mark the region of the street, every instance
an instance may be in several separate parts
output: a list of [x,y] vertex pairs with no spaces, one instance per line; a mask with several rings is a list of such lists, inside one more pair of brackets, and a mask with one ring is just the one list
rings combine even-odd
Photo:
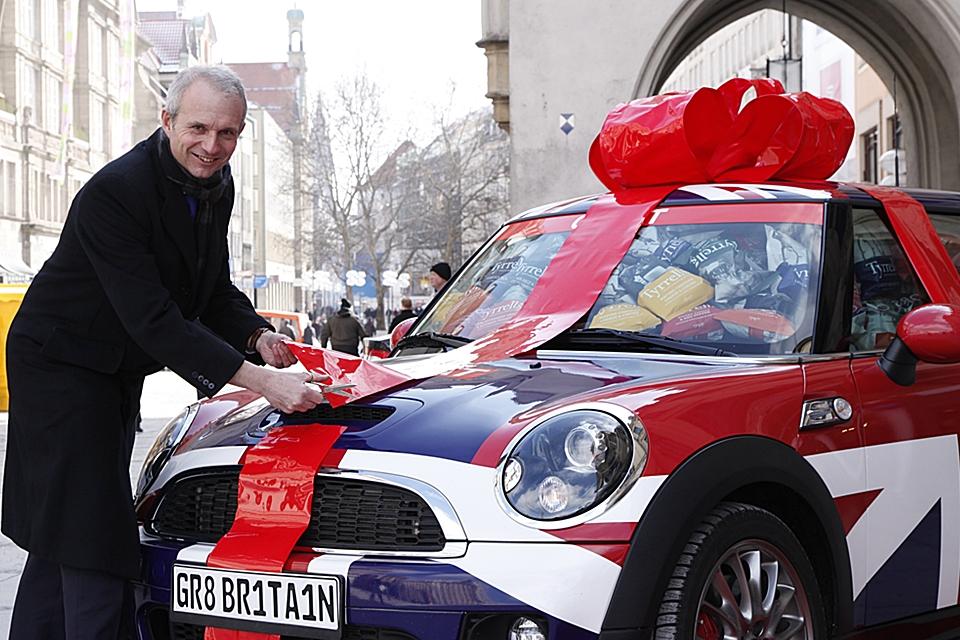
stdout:
[[[143,393],[141,409],[143,433],[138,434],[133,453],[130,472],[131,482],[135,482],[144,457],[163,426],[185,406],[196,399],[195,389],[168,370],[147,377]],[[4,536],[0,535],[0,638],[7,638],[19,576],[26,554]],[[0,412],[0,479],[2,479],[2,466],[6,451],[7,431],[7,412]]]

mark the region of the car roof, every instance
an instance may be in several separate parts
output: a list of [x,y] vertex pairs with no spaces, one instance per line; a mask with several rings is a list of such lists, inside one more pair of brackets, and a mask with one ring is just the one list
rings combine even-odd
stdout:
[[[826,202],[830,201],[849,202],[872,206],[877,203],[870,195],[853,185],[845,183],[824,182],[820,183],[749,183],[695,184],[678,187],[663,200],[662,206],[679,206],[742,202]],[[605,194],[594,194],[587,196],[552,203],[517,214],[509,223],[537,218],[584,213]],[[960,211],[960,193],[924,189],[904,188],[903,191],[915,198],[925,206],[932,209]]]

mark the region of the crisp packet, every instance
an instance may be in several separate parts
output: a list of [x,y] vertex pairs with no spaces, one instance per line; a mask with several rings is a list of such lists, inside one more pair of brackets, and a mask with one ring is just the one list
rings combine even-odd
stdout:
[[617,280],[621,288],[635,300],[642,289],[662,275],[666,270],[666,266],[659,260],[651,255],[637,260],[631,265],[619,271]]
[[641,331],[655,327],[660,324],[660,319],[643,307],[632,304],[622,304],[618,303],[601,308],[589,322],[588,328],[605,328],[629,331]]
[[673,266],[667,268],[663,274],[645,287],[638,296],[637,303],[645,307],[660,317],[669,320],[691,309],[712,299],[714,294],[714,290],[710,283],[700,277]]
[[730,334],[739,338],[746,338],[767,343],[777,342],[788,338],[794,334],[796,330],[791,322],[785,317],[774,311],[758,309],[725,309],[715,315]]
[[723,336],[723,325],[715,315],[721,310],[711,305],[701,305],[666,322],[662,326],[660,332],[663,336],[681,339],[693,339],[715,341],[721,340]]

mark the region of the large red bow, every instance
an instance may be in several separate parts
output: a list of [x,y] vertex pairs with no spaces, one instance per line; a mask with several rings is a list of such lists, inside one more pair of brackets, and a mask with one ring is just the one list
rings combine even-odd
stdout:
[[673,93],[636,100],[619,106],[609,113],[590,150],[590,166],[601,182],[612,191],[661,184],[734,181],[759,182],[771,180],[826,180],[843,164],[853,138],[854,122],[842,103],[806,93],[785,93],[780,81],[767,79],[753,80],[735,78],[716,88],[703,88],[693,92]]

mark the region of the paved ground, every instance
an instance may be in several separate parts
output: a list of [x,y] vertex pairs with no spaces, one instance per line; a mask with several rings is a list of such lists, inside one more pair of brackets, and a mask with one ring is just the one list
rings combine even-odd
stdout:
[[[147,377],[142,400],[143,433],[138,434],[131,466],[131,482],[135,482],[144,458],[156,435],[171,417],[176,415],[183,407],[196,399],[195,390],[168,370]],[[19,576],[26,554],[5,537],[0,534],[0,638],[8,638],[10,617]],[[0,411],[0,479],[2,479],[2,464],[5,457],[7,434],[7,414]]]

